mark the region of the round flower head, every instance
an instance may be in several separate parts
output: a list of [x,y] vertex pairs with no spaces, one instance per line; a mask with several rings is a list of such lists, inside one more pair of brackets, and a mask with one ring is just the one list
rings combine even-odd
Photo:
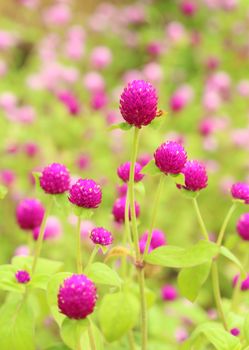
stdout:
[[[129,181],[130,171],[130,162],[126,162],[119,166],[117,173],[120,179],[124,181],[124,182],[128,182]],[[140,173],[142,166],[138,163],[136,161],[135,165],[134,180],[136,182],[142,181],[141,180],[143,179],[144,175]]]
[[237,223],[237,231],[240,236],[243,240],[249,241],[249,213],[244,213],[246,214],[241,215]]
[[[116,222],[123,223],[125,220],[125,213],[126,197],[121,197],[116,200],[113,206],[112,213]],[[136,201],[135,203],[135,209],[136,217],[139,217],[140,213],[140,207],[138,203]],[[130,209],[129,207],[129,220],[131,220],[131,216]]]
[[127,123],[139,128],[146,125],[150,124],[152,120],[156,117],[158,97],[155,88],[149,83],[143,80],[134,80],[128,84],[126,88],[122,92],[120,100],[120,111],[123,117]]
[[244,204],[249,204],[249,184],[245,183],[241,183],[239,182],[234,184],[233,184],[231,188],[231,193],[233,198],[236,199],[242,200],[246,203]]
[[43,169],[42,174],[40,178],[40,184],[42,188],[46,193],[51,194],[60,194],[66,192],[69,188],[70,180],[70,176],[69,172],[65,166],[61,164],[57,163],[52,163]]
[[[154,229],[152,233],[152,236],[149,248],[149,252],[161,246],[166,245],[166,240],[164,232],[160,230],[156,229]],[[148,236],[148,232],[145,232],[140,238],[139,244],[141,253],[144,253]]]
[[184,148],[180,143],[173,141],[166,141],[168,142],[164,143],[158,147],[154,154],[155,163],[158,168],[163,172],[166,174],[179,174],[182,170],[187,160],[187,154]]
[[61,313],[72,319],[81,319],[85,318],[94,311],[94,308],[97,300],[96,287],[94,283],[83,274],[79,275],[74,274],[70,277],[66,278],[61,286],[60,286],[57,298],[58,298],[58,305]]
[[208,177],[207,175],[205,166],[203,164],[196,160],[190,160],[192,161],[187,161],[182,171],[185,177],[185,184],[184,188],[190,191],[198,191],[205,188],[207,185]]
[[113,237],[111,233],[102,227],[96,227],[91,231],[90,238],[91,239],[93,243],[104,246],[107,246],[113,243]]
[[69,193],[69,198],[70,202],[80,207],[87,208],[96,208],[100,205],[102,198],[102,193],[101,188],[94,180],[90,179],[80,179],[70,188]]
[[[240,287],[241,291],[245,291],[249,290],[249,274],[247,274],[247,276],[242,282],[241,280],[241,284]],[[233,287],[235,287],[239,279],[239,275],[235,275],[233,279]]]
[[237,328],[232,328],[230,331],[230,333],[234,336],[239,336],[240,334],[240,330]]
[[23,200],[19,203],[17,207],[16,214],[17,221],[20,227],[25,230],[32,230],[37,227],[41,225],[45,211],[45,210],[40,201],[36,199],[28,199],[28,198]]
[[[62,230],[60,222],[56,217],[50,216],[47,220],[44,235],[44,240],[47,240],[59,238],[62,232]],[[40,231],[40,227],[38,227],[33,230],[33,239],[36,240],[38,239]]]
[[20,270],[16,272],[15,276],[18,283],[25,284],[29,282],[30,281],[30,277],[29,273],[25,270]]
[[161,295],[163,300],[166,301],[173,301],[177,298],[178,294],[175,288],[171,285],[164,285],[161,290]]

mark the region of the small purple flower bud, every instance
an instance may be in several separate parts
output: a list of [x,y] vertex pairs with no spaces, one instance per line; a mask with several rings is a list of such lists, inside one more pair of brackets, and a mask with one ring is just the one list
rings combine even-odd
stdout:
[[230,333],[234,336],[239,336],[240,334],[240,330],[237,328],[232,328],[230,331]]
[[25,270],[20,270],[16,272],[15,276],[18,283],[25,284],[29,282],[30,281],[30,277],[29,273]]
[[161,295],[163,300],[166,301],[174,301],[178,296],[178,294],[174,286],[170,285],[164,285],[161,290]]
[[249,204],[249,184],[245,183],[238,182],[238,183],[233,184],[231,188],[231,193],[233,198],[236,199],[242,200],[246,203],[244,204]]

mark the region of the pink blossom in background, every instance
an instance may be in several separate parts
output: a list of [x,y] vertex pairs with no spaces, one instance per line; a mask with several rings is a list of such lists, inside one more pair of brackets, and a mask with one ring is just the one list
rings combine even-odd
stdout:
[[6,112],[11,110],[15,108],[17,104],[17,97],[11,92],[5,92],[0,95],[0,108],[1,108],[6,111]]
[[6,114],[6,116],[9,121],[16,122],[23,124],[31,124],[35,121],[36,117],[36,113],[33,107],[31,106],[26,105],[22,106],[19,106],[7,111]]
[[14,252],[14,256],[26,256],[30,255],[30,250],[28,246],[26,245],[21,245],[19,246],[18,246]]
[[99,46],[94,48],[90,56],[91,65],[92,65],[94,69],[103,69],[110,65],[112,61],[112,53],[110,49],[108,47],[104,46]]
[[58,99],[63,103],[67,110],[71,115],[78,115],[80,112],[80,106],[78,101],[76,97],[72,92],[68,91],[63,91],[58,94]]
[[171,42],[173,43],[177,43],[183,40],[185,37],[186,36],[185,29],[181,23],[173,21],[174,22],[170,22],[166,27],[166,35]]
[[57,3],[48,8],[44,11],[42,15],[44,22],[48,25],[55,26],[53,25],[61,26],[65,25],[70,21],[71,17],[71,10],[69,6],[65,3]]
[[8,169],[4,169],[0,170],[0,183],[8,187],[10,187],[15,182],[16,176],[14,172],[12,170]]
[[243,80],[239,81],[239,82],[237,86],[237,91],[240,96],[245,97],[249,97],[249,80]]
[[83,28],[79,26],[74,26],[69,29],[67,36],[64,51],[65,49],[65,53],[70,59],[75,60],[79,60],[84,56],[85,52],[85,42],[86,36],[85,32]]
[[160,82],[163,78],[163,71],[160,65],[161,64],[159,64],[155,62],[151,62],[147,64],[146,64],[143,69],[143,75],[145,79],[146,80],[154,84],[156,84]]
[[10,32],[2,30],[0,30],[0,52],[1,50],[3,51],[8,49],[12,47],[17,44],[17,39],[16,35]]
[[105,83],[104,79],[100,73],[94,71],[90,71],[85,75],[83,79],[83,83],[84,87],[92,93],[95,93],[99,91],[103,91],[105,87]]
[[184,108],[192,101],[194,94],[194,92],[191,86],[187,85],[182,85],[174,92],[170,99],[170,107],[173,112],[178,112],[182,110]]
[[99,110],[105,107],[106,107],[107,103],[108,103],[108,99],[107,94],[103,91],[99,91],[94,93],[93,94],[91,97],[91,107],[95,110]]

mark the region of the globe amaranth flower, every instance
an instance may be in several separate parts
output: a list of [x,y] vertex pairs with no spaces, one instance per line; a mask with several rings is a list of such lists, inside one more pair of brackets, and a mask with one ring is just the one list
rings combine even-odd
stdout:
[[230,331],[230,333],[234,336],[239,336],[240,334],[240,330],[237,328],[232,328]]
[[157,148],[154,154],[155,163],[156,165],[163,173],[168,174],[179,174],[182,170],[187,160],[187,154],[184,148],[180,143],[173,141],[167,141],[161,145]]
[[152,120],[156,117],[158,99],[156,91],[154,87],[149,83],[143,80],[135,80],[127,84],[127,87],[123,91],[120,98],[120,111],[123,117],[127,123],[139,128],[146,125],[150,124]]
[[70,181],[70,175],[68,169],[62,164],[56,163],[52,163],[44,168],[42,172],[42,174],[40,178],[40,184],[42,188],[46,193],[51,194],[60,194],[65,192],[69,189]]
[[237,231],[238,233],[243,240],[249,241],[249,213],[245,213],[241,215],[237,223],[237,227],[236,225]]
[[233,198],[236,199],[243,200],[245,204],[249,204],[249,184],[240,182],[233,184],[231,188],[231,193]]
[[96,227],[91,231],[90,238],[91,239],[93,243],[104,246],[108,246],[108,245],[112,244],[113,240],[113,236],[112,236],[111,232],[110,232],[102,227]]
[[20,227],[25,230],[32,230],[37,227],[41,225],[45,211],[45,210],[42,204],[39,200],[35,199],[26,198],[19,203],[17,207],[16,214],[17,221]]
[[58,306],[61,313],[72,319],[83,319],[93,312],[97,299],[96,287],[94,283],[83,274],[79,275],[75,274],[64,280],[62,285],[60,286],[57,298],[58,300]]
[[[50,216],[47,220],[44,235],[44,240],[47,240],[59,238],[62,232],[62,229],[60,221],[56,217]],[[38,239],[40,231],[40,227],[35,227],[37,228],[33,229],[33,239],[36,240]]]
[[[117,175],[118,173],[119,178],[125,182],[127,182],[129,181],[130,171],[131,162],[127,162],[120,165],[117,170]],[[141,181],[143,179],[144,175],[141,173],[140,172],[142,168],[142,166],[138,163],[136,161],[134,171],[134,181],[137,182]]]
[[102,200],[102,193],[101,188],[94,180],[90,179],[80,179],[74,184],[73,184],[69,191],[69,201],[74,204],[80,207],[85,208],[97,208],[100,204]]
[[29,282],[30,281],[30,277],[29,273],[25,270],[20,270],[16,272],[15,276],[18,283],[25,284]]
[[[248,273],[245,279],[241,281],[241,283],[240,287],[241,291],[245,291],[249,290],[249,275]],[[233,279],[233,287],[235,287],[238,282],[239,278],[239,275],[235,275]]]
[[164,301],[174,301],[178,296],[178,294],[176,288],[174,286],[167,284],[163,286],[161,290],[161,296]]
[[[150,252],[155,249],[161,246],[166,245],[166,239],[165,234],[163,231],[156,229],[155,228],[152,232],[152,235],[150,244],[149,249],[148,251]],[[144,253],[148,236],[148,232],[145,232],[140,238],[139,242],[140,252],[143,253]]]
[[184,168],[182,170],[183,175],[184,173],[185,181],[185,185],[183,186],[186,190],[193,191],[198,191],[207,187],[208,178],[205,166],[200,162],[196,160],[186,161]]
[[[112,209],[112,213],[116,222],[123,223],[125,220],[125,213],[126,197],[123,197],[119,198],[115,201]],[[135,203],[135,209],[136,217],[139,217],[140,213],[140,207],[138,203],[136,201]],[[129,210],[129,220],[131,220],[131,216],[130,207]]]

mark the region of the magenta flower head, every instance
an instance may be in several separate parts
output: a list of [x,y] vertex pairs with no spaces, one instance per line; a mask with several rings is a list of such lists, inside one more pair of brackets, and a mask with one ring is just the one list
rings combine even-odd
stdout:
[[170,285],[166,284],[168,285],[164,285],[161,290],[161,296],[164,301],[173,301],[177,298],[178,294],[174,286]]
[[[149,248],[149,252],[161,246],[166,245],[166,240],[164,232],[160,230],[156,229],[154,229],[152,233],[152,236]],[[144,253],[148,236],[148,232],[145,232],[140,238],[139,245],[141,254],[142,253]]]
[[167,175],[168,174],[179,174],[182,170],[187,160],[187,154],[184,148],[180,143],[173,141],[166,141],[168,142],[164,143],[157,148],[154,154],[155,163],[158,168],[164,173]]
[[231,193],[233,198],[236,199],[242,200],[246,203],[244,204],[249,204],[249,184],[245,183],[238,182],[238,183],[233,184],[231,188]]
[[249,213],[244,213],[246,214],[241,215],[237,223],[237,231],[240,236],[243,240],[249,241]]
[[[48,217],[44,234],[44,240],[49,240],[58,238],[61,236],[62,230],[61,224],[59,220],[55,217],[51,216],[49,217]],[[35,227],[37,228],[33,229],[33,239],[36,240],[38,239],[40,231],[40,227]]]
[[112,233],[102,227],[96,227],[91,231],[90,238],[94,244],[105,246],[111,245],[113,241],[113,238]]
[[[130,162],[126,162],[119,166],[118,170],[117,168],[117,173],[120,179],[124,181],[124,182],[128,182],[129,181],[130,171]],[[138,163],[136,161],[135,166],[134,181],[137,182],[141,181],[143,179],[144,175],[140,173],[142,166]]]
[[[116,200],[113,206],[112,213],[116,222],[121,223],[123,223],[125,220],[125,213],[126,197],[121,197]],[[136,201],[135,203],[135,209],[136,217],[139,217],[140,213],[140,207],[138,203]],[[131,216],[130,209],[129,207],[129,220],[131,220]]]
[[143,80],[135,80],[127,84],[129,85],[122,92],[120,100],[120,111],[123,117],[127,123],[139,128],[146,125],[150,124],[152,120],[156,117],[158,99],[156,91],[154,87],[149,83]]
[[230,331],[230,333],[234,336],[239,336],[240,334],[240,330],[237,328],[232,328]]
[[30,281],[30,277],[29,273],[25,270],[20,270],[16,272],[15,276],[18,283],[25,284],[29,282]]
[[182,171],[185,177],[185,186],[183,186],[186,190],[193,191],[198,191],[207,187],[208,178],[205,166],[200,162],[196,160],[190,160],[192,161],[187,161]]
[[25,230],[32,230],[37,227],[40,226],[44,216],[45,210],[43,206],[39,200],[35,199],[30,199],[28,198],[23,200],[19,203],[17,207],[16,214],[17,221],[20,227]]
[[70,188],[69,193],[69,201],[74,204],[80,207],[85,208],[96,208],[100,205],[102,198],[102,193],[101,188],[94,180],[90,179],[80,179]]
[[58,298],[58,305],[61,313],[72,319],[83,319],[93,312],[97,300],[96,287],[94,283],[83,274],[79,275],[74,274],[70,277],[66,278],[61,286],[60,286],[57,298]]
[[[241,283],[240,287],[241,291],[245,291],[249,290],[249,274],[247,274],[247,276]],[[238,282],[239,276],[240,275],[235,275],[233,279],[233,287],[235,287]]]
[[69,189],[70,179],[70,175],[68,170],[64,165],[57,163],[52,163],[44,168],[42,172],[42,174],[40,178],[40,184],[42,188],[46,193],[51,194],[60,194],[65,192]]

